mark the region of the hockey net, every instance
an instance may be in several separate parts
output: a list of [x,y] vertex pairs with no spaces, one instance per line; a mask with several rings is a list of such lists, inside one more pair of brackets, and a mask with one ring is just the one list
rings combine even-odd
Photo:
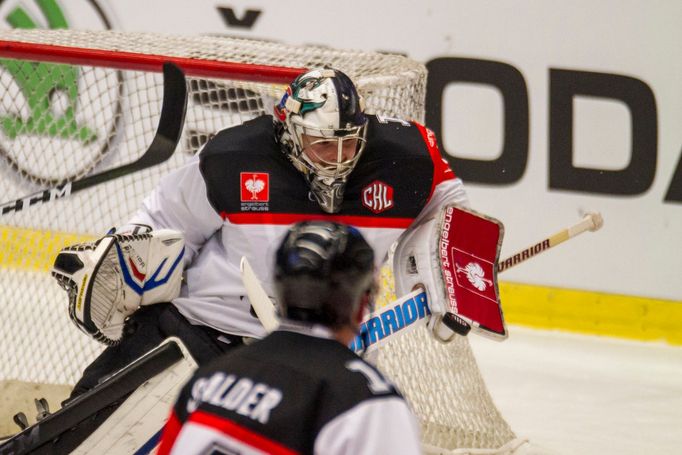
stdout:
[[[48,274],[56,253],[65,245],[94,239],[130,217],[161,176],[189,159],[215,132],[269,111],[285,85],[305,68],[330,65],[351,75],[366,100],[368,112],[423,121],[426,78],[425,66],[401,56],[217,37],[179,37],[106,31],[98,32],[55,30],[7,30],[0,33],[0,191],[3,200],[0,231],[0,379],[42,384],[73,384],[84,368],[104,347],[77,330],[67,317],[66,295]],[[490,399],[465,337],[446,345],[435,341],[423,329],[404,336],[381,352],[379,364],[401,388],[420,418],[425,447],[447,451],[461,448],[498,449],[516,438]],[[181,144],[172,157],[162,164],[93,187],[61,199],[31,206],[28,200],[18,210],[16,200],[47,188],[135,161],[148,147],[157,125],[163,93],[162,62],[175,61],[188,76],[189,100]],[[390,284],[390,270],[385,271],[385,283]],[[390,285],[383,296],[390,299]]]

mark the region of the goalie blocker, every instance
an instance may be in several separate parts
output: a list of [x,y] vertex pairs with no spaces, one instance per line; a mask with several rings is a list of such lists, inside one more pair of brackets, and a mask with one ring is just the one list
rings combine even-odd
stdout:
[[432,317],[427,321],[435,336],[442,341],[448,341],[455,332],[465,336],[471,327],[478,333],[500,339],[508,337],[500,303],[496,268],[504,232],[503,224],[496,219],[453,205],[444,206],[437,216],[426,220],[406,232],[397,244],[393,257],[396,292],[399,297],[421,287],[425,291]]
[[80,329],[97,340],[109,345],[117,344],[122,337],[125,320],[141,306],[162,302],[167,302],[178,296],[182,279],[182,259],[184,255],[184,240],[181,232],[166,229],[154,231],[148,226],[135,226],[130,232],[109,234],[95,242],[73,245],[62,249],[55,261],[52,274],[67,292],[69,301],[69,316]]

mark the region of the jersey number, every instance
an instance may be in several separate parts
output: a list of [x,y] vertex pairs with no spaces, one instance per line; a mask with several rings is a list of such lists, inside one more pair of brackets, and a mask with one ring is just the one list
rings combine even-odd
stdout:
[[411,126],[411,123],[403,119],[392,117],[385,116],[377,114],[376,117],[379,122],[383,124],[386,124],[390,122],[396,122],[408,127]]
[[368,380],[368,386],[373,393],[386,393],[391,392],[393,388],[391,384],[386,381],[380,374],[361,360],[353,360],[346,363],[346,368],[351,371],[360,373]]

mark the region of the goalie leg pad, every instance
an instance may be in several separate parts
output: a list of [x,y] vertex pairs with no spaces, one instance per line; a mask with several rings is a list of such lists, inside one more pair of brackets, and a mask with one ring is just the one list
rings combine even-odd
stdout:
[[183,357],[170,366],[143,383],[118,407],[114,413],[73,452],[73,455],[99,453],[113,453],[124,450],[129,453],[141,453],[143,448],[152,448],[158,444],[160,432],[170,414],[172,404],[184,384],[189,380],[197,365],[188,350],[178,338],[169,338],[154,351],[176,345]]
[[169,338],[154,349],[136,360],[93,389],[67,403],[59,410],[0,445],[0,454],[31,453],[65,453],[80,454],[103,453],[135,453],[156,435],[164,424],[170,412],[170,407],[183,384],[187,381],[196,368],[196,364],[182,342],[176,338]]
[[71,396],[75,397],[95,387],[107,377],[118,371],[158,345],[165,339],[169,337],[176,337],[182,340],[197,363],[203,364],[226,352],[242,343],[241,337],[224,334],[204,326],[191,324],[171,303],[160,303],[141,308],[130,317],[126,324],[125,334],[121,342],[113,346],[108,347],[85,369],[81,378],[73,389]]

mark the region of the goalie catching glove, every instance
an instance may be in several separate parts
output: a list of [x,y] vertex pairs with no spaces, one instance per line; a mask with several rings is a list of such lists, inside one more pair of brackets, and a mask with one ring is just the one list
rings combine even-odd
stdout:
[[69,316],[80,329],[98,341],[111,345],[118,343],[121,339],[126,318],[143,305],[169,301],[179,295],[183,268],[181,262],[184,255],[184,239],[181,232],[170,230],[153,231],[147,227],[143,229],[137,228],[131,233],[119,233],[109,234],[94,242],[73,245],[62,249],[55,261],[52,274],[67,292],[69,300]]

